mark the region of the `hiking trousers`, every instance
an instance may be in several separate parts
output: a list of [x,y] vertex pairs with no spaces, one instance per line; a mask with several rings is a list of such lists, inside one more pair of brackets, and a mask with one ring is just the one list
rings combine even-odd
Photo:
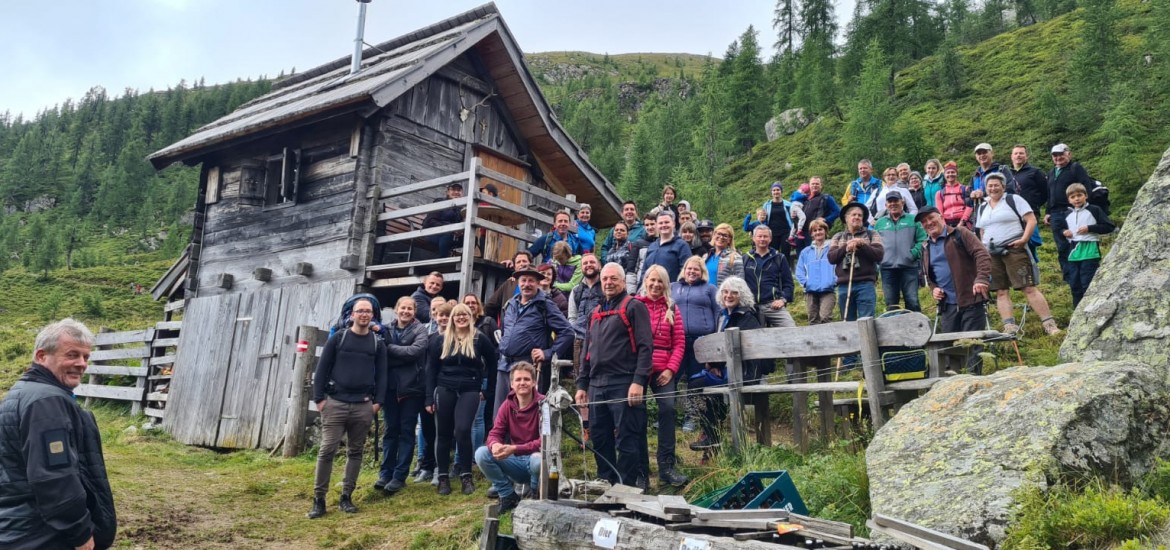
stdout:
[[346,437],[347,448],[346,453],[347,461],[344,472],[342,494],[350,494],[354,491],[361,466],[365,441],[373,421],[373,407],[370,401],[350,403],[327,398],[325,406],[320,413],[322,425],[322,440],[319,450],[315,474],[314,497],[324,498],[327,493],[330,482],[335,456],[338,450],[342,436]]

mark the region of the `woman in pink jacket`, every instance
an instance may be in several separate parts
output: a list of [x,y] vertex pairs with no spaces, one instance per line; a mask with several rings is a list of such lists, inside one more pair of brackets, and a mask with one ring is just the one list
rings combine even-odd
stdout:
[[[678,486],[686,484],[690,479],[675,470],[676,418],[676,401],[677,379],[685,348],[685,331],[681,314],[670,295],[670,281],[666,270],[662,266],[652,265],[647,270],[638,299],[646,305],[649,311],[653,338],[653,363],[648,389],[653,391],[658,404],[658,444],[656,456],[660,483]],[[647,451],[643,457],[643,473],[648,483],[649,477],[649,459]]]

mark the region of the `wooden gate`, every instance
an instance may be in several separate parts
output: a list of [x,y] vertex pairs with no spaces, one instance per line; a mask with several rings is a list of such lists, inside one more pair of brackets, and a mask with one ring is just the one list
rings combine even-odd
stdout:
[[354,292],[354,280],[344,279],[333,281],[191,299],[187,303],[164,427],[181,443],[225,448],[270,448],[278,443],[282,435],[288,400],[295,349],[295,333],[298,325],[329,326],[341,304]]

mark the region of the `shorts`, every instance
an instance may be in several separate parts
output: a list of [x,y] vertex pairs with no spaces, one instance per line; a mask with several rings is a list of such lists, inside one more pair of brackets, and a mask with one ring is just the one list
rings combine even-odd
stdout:
[[1028,248],[1011,248],[1007,254],[1001,256],[991,255],[991,283],[990,287],[991,291],[1001,290],[1009,288],[1019,290],[1037,284],[1034,273],[1032,259]]

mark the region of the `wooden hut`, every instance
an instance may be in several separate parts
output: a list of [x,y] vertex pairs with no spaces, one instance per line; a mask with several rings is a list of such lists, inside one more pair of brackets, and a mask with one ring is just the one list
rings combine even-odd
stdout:
[[[594,224],[605,227],[619,220],[621,199],[556,120],[523,60],[522,53],[493,3],[364,50],[359,71],[351,74],[349,57],[280,80],[272,91],[149,157],[157,169],[178,162],[202,165],[192,241],[181,262],[185,264],[183,329],[163,425],[181,442],[225,448],[274,447],[280,440],[287,412],[298,325],[329,326],[346,297],[358,291],[375,292],[386,306],[414,290],[428,271],[445,272],[445,296],[488,292],[508,274],[500,262],[552,226],[552,212],[584,202],[592,204]],[[465,209],[464,222],[424,229],[426,214],[454,205]],[[462,246],[450,257],[439,257],[426,237],[454,231],[462,235]],[[460,182],[468,194],[461,199],[443,200],[447,184]],[[477,191],[490,182],[500,190],[498,199]],[[174,288],[181,268],[177,265],[163,287]]]

